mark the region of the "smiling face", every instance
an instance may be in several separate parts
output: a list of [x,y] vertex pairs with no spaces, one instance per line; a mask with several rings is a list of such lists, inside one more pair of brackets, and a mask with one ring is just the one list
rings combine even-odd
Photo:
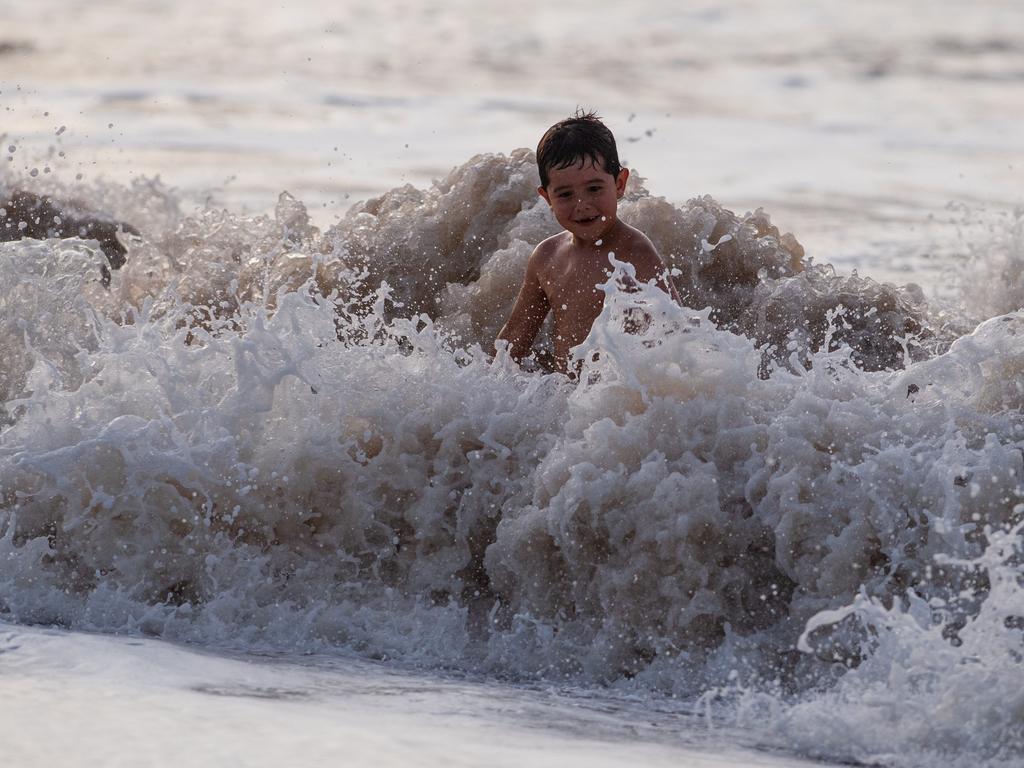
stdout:
[[617,201],[623,196],[629,171],[623,168],[616,177],[605,171],[601,159],[586,158],[575,164],[564,168],[553,168],[548,171],[549,182],[547,186],[538,188],[538,192],[550,205],[558,223],[573,235],[577,241],[593,242],[601,238],[611,230],[616,221]]

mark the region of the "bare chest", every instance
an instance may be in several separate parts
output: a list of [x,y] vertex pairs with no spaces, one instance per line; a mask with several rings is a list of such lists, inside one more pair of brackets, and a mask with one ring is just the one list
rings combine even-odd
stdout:
[[603,302],[603,294],[597,286],[606,282],[611,271],[608,265],[602,265],[595,259],[564,259],[560,263],[554,264],[544,277],[544,288],[554,313],[558,316],[566,313],[575,314],[580,311],[590,315],[595,306],[599,312]]

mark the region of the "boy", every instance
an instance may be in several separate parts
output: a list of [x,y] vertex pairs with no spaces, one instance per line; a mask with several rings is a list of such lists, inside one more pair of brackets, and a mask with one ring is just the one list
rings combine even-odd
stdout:
[[527,354],[550,309],[554,314],[554,351],[557,371],[568,373],[569,351],[584,340],[602,309],[604,294],[596,288],[611,275],[609,253],[635,267],[637,281],[654,281],[678,302],[678,295],[668,278],[666,267],[648,237],[616,218],[617,202],[623,196],[629,172],[619,164],[614,136],[594,113],[579,113],[554,125],[542,136],[536,153],[541,185],[538,190],[565,231],[541,242],[529,259],[523,284],[508,320],[496,338],[507,343],[511,357],[518,361]]

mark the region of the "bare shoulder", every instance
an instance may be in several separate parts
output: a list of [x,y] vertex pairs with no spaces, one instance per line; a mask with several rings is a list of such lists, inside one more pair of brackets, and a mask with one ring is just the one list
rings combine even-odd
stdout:
[[656,248],[651,240],[642,232],[638,229],[622,222],[623,229],[622,238],[623,240],[624,252],[630,256],[644,259],[653,257],[660,262],[661,258]]
[[622,237],[622,258],[632,264],[635,269],[636,279],[644,283],[655,282],[671,295],[676,302],[680,304],[680,297],[669,276],[667,267],[652,241],[641,231],[631,226],[623,224],[625,228]]
[[547,238],[536,246],[529,260],[528,269],[535,271],[547,269],[557,258],[560,253],[564,252],[570,236],[568,232],[562,232]]
[[619,258],[636,266],[638,278],[644,281],[661,276],[665,269],[665,265],[652,241],[641,231],[621,221],[621,229],[617,236],[616,251]]

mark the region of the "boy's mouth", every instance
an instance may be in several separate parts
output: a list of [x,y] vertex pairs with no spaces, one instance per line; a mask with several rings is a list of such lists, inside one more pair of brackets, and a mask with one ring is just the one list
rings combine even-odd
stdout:
[[596,216],[591,216],[593,217],[583,218],[575,220],[575,223],[580,224],[589,224],[597,221],[602,217]]

